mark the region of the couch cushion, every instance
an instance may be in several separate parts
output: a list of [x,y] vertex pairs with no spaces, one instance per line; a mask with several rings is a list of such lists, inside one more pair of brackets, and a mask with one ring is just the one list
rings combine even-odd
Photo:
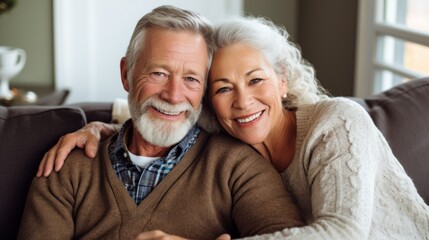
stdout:
[[1,141],[0,150],[0,225],[0,239],[15,239],[19,225],[28,189],[32,179],[35,175],[38,166],[45,152],[58,141],[58,138],[66,133],[74,131],[85,125],[86,120],[82,110],[76,107],[59,107],[23,106],[21,107],[0,107],[0,137]]
[[375,96],[365,99],[366,106],[364,106],[368,111],[374,122],[387,139],[394,153],[405,169],[407,173],[413,180],[420,194],[429,205],[429,182],[427,178],[429,171],[429,78],[422,78],[424,79],[414,80],[400,85]]
[[70,106],[77,107],[81,108],[84,112],[86,117],[87,122],[98,121],[104,122],[107,123],[111,123],[112,121],[112,113],[113,103],[111,102],[77,102],[79,103],[68,104],[65,106]]

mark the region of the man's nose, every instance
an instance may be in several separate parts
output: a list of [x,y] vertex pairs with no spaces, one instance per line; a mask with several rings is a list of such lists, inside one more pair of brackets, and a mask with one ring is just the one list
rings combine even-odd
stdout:
[[171,77],[165,85],[160,97],[165,100],[172,104],[182,103],[183,102],[185,97],[184,96],[183,82],[181,78],[177,77]]

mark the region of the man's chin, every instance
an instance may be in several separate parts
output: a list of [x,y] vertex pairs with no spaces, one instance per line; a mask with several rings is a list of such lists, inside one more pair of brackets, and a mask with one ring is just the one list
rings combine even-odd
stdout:
[[152,145],[160,147],[169,147],[177,144],[187,135],[185,134],[182,136],[173,136],[169,134],[167,135],[169,136],[163,135],[165,136],[157,136],[151,137],[153,136],[145,137],[143,135],[143,137],[146,141]]
[[144,140],[151,144],[155,146],[164,147],[169,147],[178,143],[185,137],[188,132],[192,127],[189,123],[182,123],[178,124],[177,122],[173,123],[164,121],[146,121],[142,119],[135,124],[137,129]]

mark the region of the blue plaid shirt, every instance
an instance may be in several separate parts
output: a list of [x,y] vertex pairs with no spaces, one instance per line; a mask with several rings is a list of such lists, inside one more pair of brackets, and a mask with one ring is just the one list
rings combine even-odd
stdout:
[[199,127],[195,125],[182,140],[169,151],[167,155],[151,163],[143,169],[135,165],[130,159],[126,145],[126,132],[133,129],[132,121],[128,120],[122,127],[119,133],[113,137],[109,146],[109,153],[113,168],[120,180],[124,183],[125,187],[134,201],[138,204],[154,189],[157,185],[173,168],[181,159],[184,155],[192,146],[195,142],[200,131]]

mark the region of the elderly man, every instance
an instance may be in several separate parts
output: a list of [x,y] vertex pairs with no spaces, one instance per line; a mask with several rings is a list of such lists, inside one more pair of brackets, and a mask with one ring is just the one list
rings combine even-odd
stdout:
[[105,140],[100,146],[95,160],[89,160],[81,150],[76,150],[71,153],[62,170],[51,174],[48,178],[35,178],[30,189],[19,234],[19,239],[130,239],[145,231],[156,229],[189,238],[214,238],[223,233],[228,233],[235,237],[246,236],[270,232],[303,224],[297,208],[286,191],[279,176],[268,163],[249,147],[233,139],[222,136],[210,136],[195,124],[199,116],[206,82],[206,77],[212,55],[211,40],[212,26],[199,14],[163,5],[144,16],[137,24],[125,56],[120,64],[123,87],[129,94],[128,100],[132,118],[123,125],[119,133]]

